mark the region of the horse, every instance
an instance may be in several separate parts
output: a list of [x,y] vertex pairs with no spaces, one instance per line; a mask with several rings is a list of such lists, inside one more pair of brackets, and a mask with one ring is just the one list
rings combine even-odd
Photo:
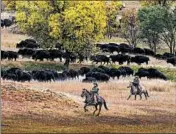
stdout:
[[128,98],[126,99],[129,100],[129,98],[132,96],[130,95],[135,95],[135,99],[136,101],[136,96],[139,95],[141,100],[142,98],[142,93],[143,95],[144,93],[146,100],[148,96],[149,97],[148,91],[142,86],[140,84],[140,86],[139,90],[140,88],[139,92],[138,89],[134,86],[132,82],[130,82],[130,85],[126,88],[132,88],[130,90],[130,94]]
[[95,108],[94,113],[93,111],[93,115],[94,117],[95,113],[98,109],[97,107],[99,106],[99,111],[97,115],[95,116],[99,116],[99,113],[100,115],[102,105],[104,104],[105,109],[108,110],[105,99],[103,97],[99,96],[97,100],[97,103],[94,103],[94,98],[92,97],[93,95],[93,93],[88,91],[87,89],[83,89],[82,92],[81,97],[84,97],[85,95],[85,100],[84,104],[85,102],[84,108],[85,112],[89,111],[85,108],[88,106],[94,106]]

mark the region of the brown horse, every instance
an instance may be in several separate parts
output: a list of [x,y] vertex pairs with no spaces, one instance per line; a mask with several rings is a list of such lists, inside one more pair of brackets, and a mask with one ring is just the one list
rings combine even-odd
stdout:
[[97,103],[94,103],[94,98],[92,97],[93,95],[94,94],[90,92],[86,89],[83,89],[82,92],[81,97],[84,97],[85,95],[85,104],[84,108],[85,112],[89,110],[86,109],[87,106],[94,106],[95,108],[95,112],[94,110],[93,115],[95,115],[95,113],[98,109],[97,106],[99,106],[99,111],[97,115],[95,116],[99,116],[99,113],[100,115],[102,105],[104,104],[105,109],[108,110],[106,103],[106,102],[103,97],[99,96],[98,99]]

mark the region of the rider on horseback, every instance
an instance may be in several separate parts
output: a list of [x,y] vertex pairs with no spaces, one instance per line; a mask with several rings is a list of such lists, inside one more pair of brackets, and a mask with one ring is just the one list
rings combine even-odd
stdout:
[[91,91],[93,95],[92,97],[94,101],[95,105],[98,101],[98,90],[99,92],[98,84],[97,83],[93,83],[94,86]]
[[139,78],[140,77],[136,76],[133,81],[132,83],[136,88],[139,93],[140,91],[140,83]]

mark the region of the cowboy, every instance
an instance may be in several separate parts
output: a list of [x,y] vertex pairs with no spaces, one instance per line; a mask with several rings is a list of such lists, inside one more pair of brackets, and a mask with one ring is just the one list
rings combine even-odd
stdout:
[[139,78],[140,77],[136,76],[133,81],[132,84],[136,87],[138,92],[140,92],[140,83]]
[[91,91],[93,93],[94,103],[96,104],[98,101],[98,94],[99,90],[98,85],[97,83],[93,83],[94,86]]

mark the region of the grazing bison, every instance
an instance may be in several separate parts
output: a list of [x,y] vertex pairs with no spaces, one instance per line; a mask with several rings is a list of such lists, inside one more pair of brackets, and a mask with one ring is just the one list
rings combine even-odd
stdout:
[[32,75],[35,81],[36,80],[43,82],[42,81],[46,82],[50,81],[51,83],[52,80],[55,81],[55,78],[53,73],[49,70],[39,70],[41,71],[37,70],[33,70],[32,73]]
[[50,53],[46,50],[38,50],[32,55],[32,59],[37,60],[43,61],[44,59],[48,59],[46,60],[50,59]]
[[132,70],[130,67],[124,66],[122,66],[117,69],[122,72],[120,73],[124,76],[129,76],[134,74],[133,68]]
[[25,39],[27,40],[23,40],[19,43],[17,43],[16,48],[31,48],[32,49],[41,47],[39,45],[39,43],[38,45],[34,39]]
[[116,76],[118,80],[119,79],[121,75],[121,73],[118,69],[114,68],[111,68],[108,74],[108,75],[114,79],[115,79]]
[[149,60],[149,58],[145,56],[134,56],[136,57],[131,57],[130,62],[134,62],[138,64],[138,65],[142,65],[140,64],[144,63],[148,64]]
[[149,77],[149,73],[147,69],[145,70],[137,70],[139,71],[135,73],[135,76],[139,76],[139,78],[146,77],[148,78]]
[[61,63],[62,61],[62,57],[63,53],[59,50],[48,50],[48,51],[50,55],[50,57],[49,57],[52,61],[56,58],[59,58]]
[[109,68],[102,65],[101,65],[97,67],[105,71],[103,72],[107,74],[108,74],[110,70]]
[[105,74],[106,73],[94,72],[90,72],[86,74],[86,79],[88,77],[92,77],[96,79],[98,81],[107,81],[105,82],[109,81],[110,78],[109,75]]
[[24,82],[25,81],[29,81],[29,83],[32,79],[32,77],[30,73],[26,72],[22,72],[22,74],[18,76],[18,81]]
[[120,43],[119,46],[119,52],[123,53],[127,53],[132,51],[132,49],[128,44],[124,43]]
[[90,59],[91,61],[96,63],[96,64],[100,62],[102,65],[102,61],[105,65],[106,62],[106,64],[110,63],[110,61],[109,57],[108,57],[105,55],[97,55],[95,56],[91,56]]
[[155,52],[150,49],[144,48],[145,55],[155,56]]
[[159,60],[163,59],[162,58],[162,55],[160,54],[155,54],[155,56],[154,57]]
[[110,58],[113,63],[118,62],[119,62],[120,65],[124,63],[124,62],[128,62],[126,63],[129,64],[130,58],[130,56],[122,54],[117,54],[119,55],[110,55]]
[[147,77],[149,79],[160,79],[167,80],[167,77],[162,73],[157,70],[158,69],[152,68],[147,69],[143,68],[141,68],[138,70],[139,71],[135,73],[135,76],[139,76],[140,78],[145,77]]
[[96,72],[105,73],[105,72],[102,68],[94,67],[96,68],[92,68],[91,71],[92,72]]
[[8,57],[8,52],[1,50],[1,60],[9,58]]
[[164,53],[162,56],[162,59],[166,59],[174,57],[174,54],[170,53],[166,53],[168,52]]
[[20,49],[18,50],[18,54],[22,56],[24,59],[24,57],[31,58],[32,56],[35,52],[35,50],[27,48],[23,48],[25,49]]
[[13,21],[9,19],[4,19],[3,21],[4,27],[8,27],[12,25],[13,23]]
[[8,55],[8,58],[7,56],[8,60],[13,60],[14,58],[15,62],[18,57],[18,53],[13,51],[7,51]]
[[72,79],[79,78],[79,75],[78,71],[71,69],[67,72],[69,72],[70,76]]
[[176,57],[171,57],[173,58],[169,58],[167,59],[167,63],[169,63],[173,65],[174,66],[176,66]]
[[144,54],[145,53],[144,49],[140,48],[134,48],[133,51],[133,53],[138,54]]
[[90,70],[90,68],[86,67],[81,67],[78,72],[79,72],[80,75],[83,76],[89,72]]

